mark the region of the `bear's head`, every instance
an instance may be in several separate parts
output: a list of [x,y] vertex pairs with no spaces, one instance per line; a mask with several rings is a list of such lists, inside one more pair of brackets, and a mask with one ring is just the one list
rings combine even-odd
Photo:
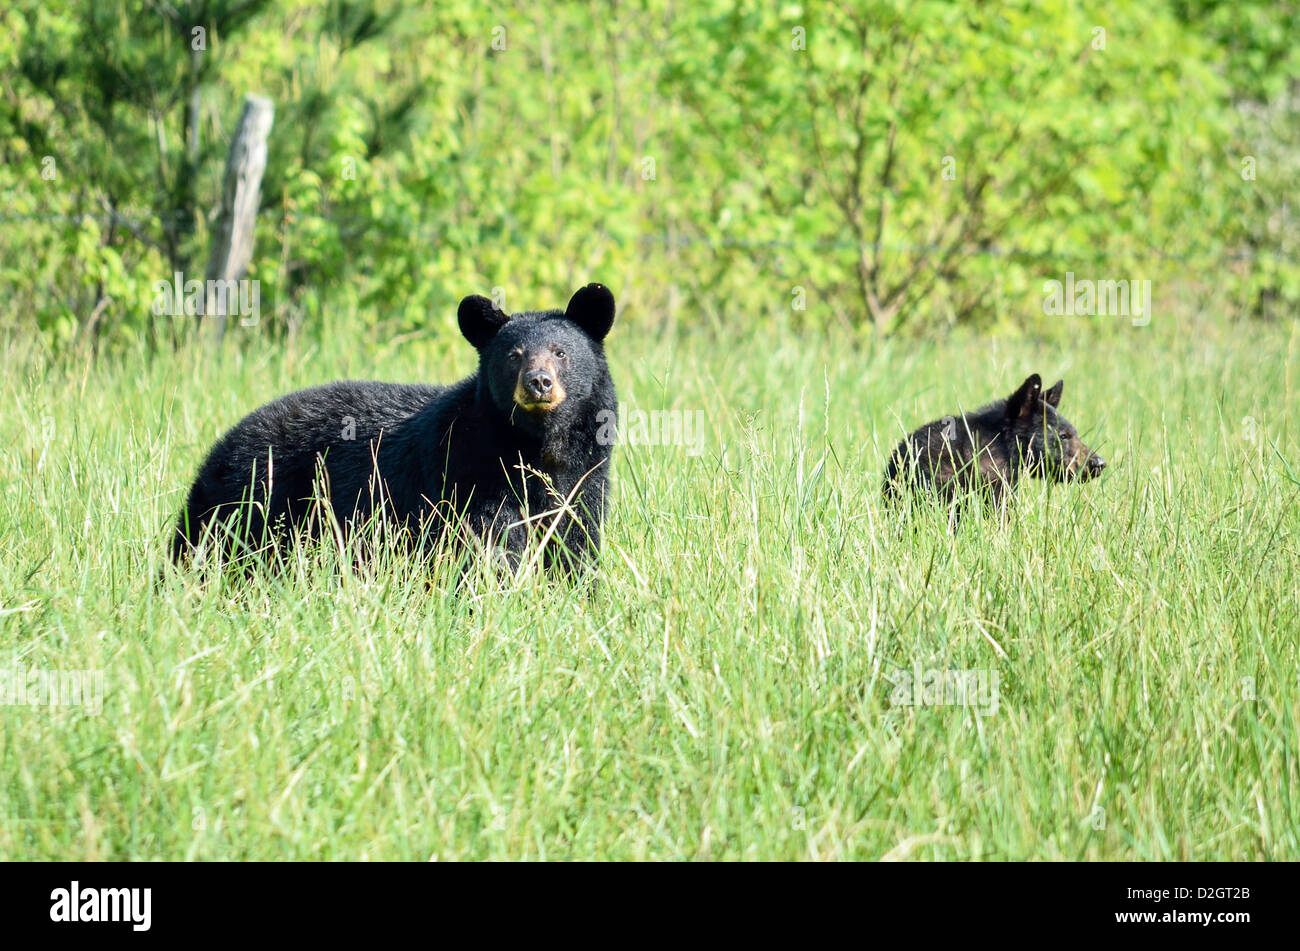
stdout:
[[462,333],[480,354],[480,384],[489,399],[511,422],[533,432],[542,432],[555,423],[574,419],[597,390],[609,380],[602,343],[611,328],[615,314],[615,301],[607,286],[592,283],[575,292],[566,309],[506,315],[490,299],[475,295],[467,297],[459,304],[458,321]]
[[1060,381],[1044,392],[1040,376],[1035,373],[1028,378],[1006,402],[1007,428],[1012,434],[1028,474],[1056,481],[1086,480],[1099,476],[1106,465],[1105,460],[1082,442],[1075,426],[1058,411],[1064,381]]

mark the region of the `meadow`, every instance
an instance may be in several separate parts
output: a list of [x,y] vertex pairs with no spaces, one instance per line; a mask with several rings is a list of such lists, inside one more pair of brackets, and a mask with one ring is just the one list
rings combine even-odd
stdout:
[[[446,318],[396,340],[343,332],[276,345],[189,346],[167,357],[47,358],[34,344],[7,344],[0,413],[0,663],[41,670],[103,672],[103,708],[0,705],[0,859],[88,859],[1293,859],[1300,855],[1298,610],[1300,341],[1296,322],[1237,324],[1191,299],[1140,328],[1061,317],[1057,334],[876,339],[833,332],[661,329],[637,312],[616,326],[608,347],[622,408],[703,414],[702,452],[679,445],[619,446],[598,586],[589,591],[536,576],[459,586],[450,561],[427,569],[392,555],[360,568],[331,550],[247,582],[164,571],[167,531],[209,442],[251,408],[297,386],[348,377],[448,383],[473,370],[473,354]],[[1024,482],[1006,521],[975,514],[950,535],[941,512],[903,520],[881,503],[880,471],[904,429],[1008,393],[1032,370],[1066,382],[1062,410],[1111,464],[1102,480],[1081,486]],[[900,676],[945,677],[969,671],[994,692],[993,703],[900,702]]]

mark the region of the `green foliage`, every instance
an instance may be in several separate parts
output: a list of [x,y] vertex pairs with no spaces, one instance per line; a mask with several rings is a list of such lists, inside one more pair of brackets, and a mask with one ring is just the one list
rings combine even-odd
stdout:
[[[773,216],[765,220],[801,249],[791,275],[816,273],[821,298],[841,302],[851,323],[866,316],[882,330],[912,319],[996,317],[1007,313],[1006,298],[1032,296],[1042,279],[1073,270],[1148,277],[1167,272],[1150,250],[1168,248],[1175,233],[1199,208],[1199,173],[1211,150],[1213,130],[1194,111],[1220,94],[1220,83],[1201,59],[1210,52],[1154,6],[1115,4],[1104,18],[1071,3],[1000,4],[969,9],[945,3],[900,4],[879,2],[703,19],[682,29],[707,39],[673,63],[668,74],[719,155],[735,156],[717,177],[733,193],[746,192]],[[806,51],[791,50],[791,31],[806,24]],[[685,134],[698,135],[701,128],[686,123]]]
[[[579,5],[359,2],[204,0],[143,8],[126,0],[21,0],[4,10],[0,65],[12,79],[0,88],[0,190],[10,198],[0,216],[0,291],[11,304],[0,330],[39,333],[48,345],[171,341],[194,326],[151,314],[152,284],[177,272],[202,276],[230,137],[245,93],[267,94],[277,106],[251,276],[261,282],[265,318],[251,334],[328,333],[358,320],[388,334],[449,326],[456,298],[499,286],[512,306],[554,305],[579,281],[599,277],[644,317],[724,324],[930,330],[966,322],[1012,330],[1041,325],[1042,282],[1064,276],[1152,279],[1159,290],[1190,280],[1229,285],[1245,311],[1271,313],[1297,299],[1296,224],[1285,191],[1294,178],[1294,8],[1250,3],[1240,31],[1231,4],[1112,2],[1099,7],[1069,0],[988,5],[884,0],[821,4],[699,3],[680,9],[650,0],[597,15]],[[1242,156],[1258,158],[1256,180],[1242,178]],[[42,178],[48,155],[58,176]]]
[[1228,248],[1235,249],[1237,257],[1224,272],[1224,282],[1242,311],[1268,319],[1292,317],[1300,306],[1300,219],[1296,207],[1296,182],[1300,180],[1300,45],[1300,5],[1293,2],[1259,2],[1227,3],[1216,0],[1183,0],[1174,4],[1180,18],[1195,32],[1211,38],[1219,55],[1219,67],[1227,79],[1232,103],[1227,169],[1217,168],[1215,186],[1226,190],[1226,203],[1214,209],[1220,214],[1206,223]]

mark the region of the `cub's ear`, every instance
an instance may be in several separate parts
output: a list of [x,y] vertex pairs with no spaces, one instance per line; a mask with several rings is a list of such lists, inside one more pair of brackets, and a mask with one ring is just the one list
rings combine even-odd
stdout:
[[1043,398],[1048,405],[1054,408],[1058,408],[1061,397],[1063,388],[1063,380],[1058,380],[1054,385],[1045,392]]
[[499,310],[493,302],[484,296],[472,295],[464,298],[458,307],[458,321],[461,332],[474,347],[480,350],[488,344],[509,319],[508,315]]
[[602,341],[610,330],[615,316],[615,302],[611,291],[602,284],[591,283],[575,292],[568,304],[565,315],[567,319],[581,328],[594,340],[598,342]]
[[1041,395],[1041,377],[1035,373],[1030,375],[1007,401],[1006,410],[1007,419],[1031,419],[1037,408]]

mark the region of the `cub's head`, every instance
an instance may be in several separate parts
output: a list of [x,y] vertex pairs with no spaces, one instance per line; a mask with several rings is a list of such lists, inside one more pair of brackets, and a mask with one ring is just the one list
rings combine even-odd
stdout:
[[1077,430],[1058,410],[1063,388],[1063,379],[1044,392],[1041,387],[1041,378],[1035,372],[1006,401],[1007,426],[1013,434],[1028,474],[1060,482],[1091,479],[1101,474],[1107,463],[1080,440]]
[[602,344],[616,316],[614,297],[607,287],[592,283],[575,292],[566,309],[506,315],[487,298],[477,295],[466,297],[458,307],[459,329],[480,354],[480,383],[495,406],[516,425],[539,432],[560,419],[572,419],[598,388],[608,384],[608,372]]

